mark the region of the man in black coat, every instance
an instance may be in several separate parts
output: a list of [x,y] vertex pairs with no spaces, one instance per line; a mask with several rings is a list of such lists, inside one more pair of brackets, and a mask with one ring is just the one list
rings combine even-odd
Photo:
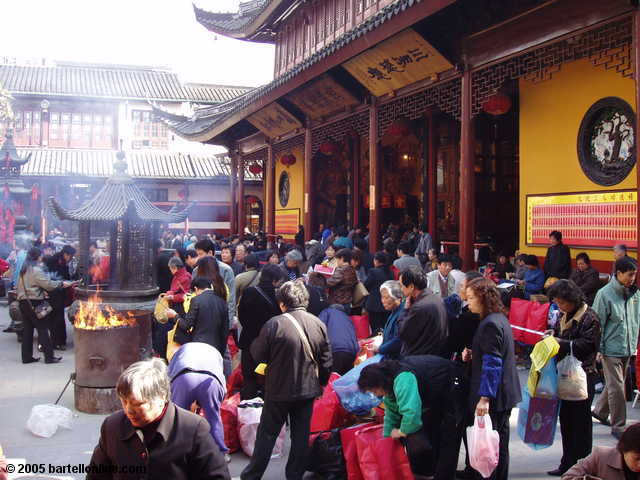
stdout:
[[283,272],[278,265],[267,264],[260,273],[260,280],[257,286],[247,288],[242,295],[238,308],[238,318],[242,328],[239,340],[238,347],[242,350],[241,363],[243,378],[243,385],[240,393],[243,400],[252,399],[259,396],[259,385],[263,380],[254,372],[257,364],[252,357],[250,347],[254,340],[258,337],[263,326],[273,317],[282,314],[276,299],[276,288],[284,277]]
[[[184,317],[179,318],[176,336],[181,332],[186,333],[188,341],[207,343],[223,353],[226,349],[229,327],[227,303],[212,288],[211,281],[204,277],[197,277],[191,282],[196,296],[191,300],[189,310]],[[166,314],[170,318],[175,318],[178,314],[173,310],[169,309]],[[181,341],[177,338],[178,343],[186,343]]]
[[447,313],[443,301],[439,296],[432,293],[427,287],[427,278],[423,271],[416,266],[411,266],[400,273],[400,282],[403,293],[407,299],[404,312],[399,320],[399,337],[403,342],[401,356],[416,355],[445,355],[448,330]]
[[302,282],[288,281],[279,288],[276,295],[282,314],[274,317],[265,324],[251,346],[251,353],[256,362],[266,364],[264,405],[257,433],[253,456],[241,475],[242,480],[260,480],[268,465],[275,442],[286,420],[290,421],[291,446],[286,469],[286,479],[291,480],[302,480],[306,465],[309,433],[314,400],[322,394],[322,387],[327,384],[332,365],[332,359],[325,325],[316,317],[306,311],[310,295]]
[[[61,289],[50,293],[50,304],[53,309],[50,315],[50,322],[51,338],[53,345],[56,350],[66,350],[67,335],[64,314],[65,307],[70,305],[72,300],[71,293],[68,289]],[[60,252],[54,254],[44,260],[45,264],[50,275],[53,280],[76,280],[77,275],[72,275],[69,267],[72,260],[76,253],[76,249],[69,245],[65,245]]]
[[210,433],[210,427],[206,419],[178,407],[169,400],[170,386],[166,365],[159,358],[133,364],[122,373],[117,383],[117,392],[124,409],[108,416],[102,424],[99,442],[95,448],[88,469],[86,480],[126,480],[142,478],[150,480],[231,480],[224,456],[215,443]]
[[571,273],[571,259],[569,247],[562,243],[562,233],[558,231],[553,231],[548,235],[552,246],[548,248],[544,264],[544,268],[545,278],[554,277],[560,279],[568,279]]

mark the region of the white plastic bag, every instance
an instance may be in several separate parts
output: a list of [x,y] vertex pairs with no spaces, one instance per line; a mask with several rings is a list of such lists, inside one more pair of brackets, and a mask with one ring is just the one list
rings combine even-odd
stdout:
[[[262,399],[258,397],[253,399],[240,402],[238,406],[238,433],[241,447],[244,453],[250,457],[253,455],[257,432],[264,403]],[[286,430],[284,425],[276,441],[271,458],[276,458],[282,455],[284,448]]]
[[32,409],[27,424],[28,430],[35,435],[40,437],[49,438],[54,435],[59,427],[67,429],[72,429],[72,413],[69,409],[58,405],[48,404],[43,405],[35,405]]
[[499,455],[499,436],[498,432],[493,430],[490,416],[488,414],[481,417],[476,416],[473,426],[467,427],[467,435],[470,465],[485,478],[489,478],[498,465]]
[[563,360],[559,362],[557,366],[558,372],[558,395],[561,400],[572,401],[581,401],[588,398],[587,375],[583,368],[581,363],[573,354],[572,346],[573,342],[570,342],[570,354],[566,356]]

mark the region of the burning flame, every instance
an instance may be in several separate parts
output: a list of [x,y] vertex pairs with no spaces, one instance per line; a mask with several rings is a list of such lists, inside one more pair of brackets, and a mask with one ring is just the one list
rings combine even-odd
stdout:
[[104,329],[121,327],[126,326],[134,326],[136,323],[135,318],[132,312],[127,312],[125,316],[118,312],[108,305],[103,303],[98,291],[86,301],[80,301],[78,310],[75,316],[75,320],[74,324],[76,328],[87,329]]

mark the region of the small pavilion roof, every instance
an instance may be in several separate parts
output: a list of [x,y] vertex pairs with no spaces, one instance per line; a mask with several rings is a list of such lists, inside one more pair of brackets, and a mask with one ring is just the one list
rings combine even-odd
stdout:
[[96,196],[78,209],[68,210],[61,206],[54,197],[49,197],[49,203],[56,216],[62,220],[85,221],[112,221],[122,219],[130,211],[137,218],[144,221],[153,221],[167,223],[182,223],[188,215],[191,205],[178,212],[173,211],[166,212],[153,205],[136,185],[133,179],[126,171],[127,165],[124,159],[124,153],[121,152],[114,168],[116,172],[106,183]]

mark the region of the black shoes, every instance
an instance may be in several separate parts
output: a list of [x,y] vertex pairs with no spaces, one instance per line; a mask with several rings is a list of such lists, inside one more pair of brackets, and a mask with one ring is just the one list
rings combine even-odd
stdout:
[[15,333],[16,331],[16,329],[12,326],[11,325],[2,331],[5,333]]
[[610,422],[605,418],[598,415],[593,411],[591,412],[591,416],[597,420],[602,424],[606,426],[611,426]]
[[552,476],[560,477],[565,473],[559,468],[556,469],[551,471],[547,471],[547,475]]
[[25,361],[23,359],[22,363],[24,364],[28,364],[37,362],[41,359],[38,357],[33,357]]
[[54,357],[47,359],[45,359],[45,363],[48,364],[59,363],[62,359],[62,357],[55,357],[54,355]]

